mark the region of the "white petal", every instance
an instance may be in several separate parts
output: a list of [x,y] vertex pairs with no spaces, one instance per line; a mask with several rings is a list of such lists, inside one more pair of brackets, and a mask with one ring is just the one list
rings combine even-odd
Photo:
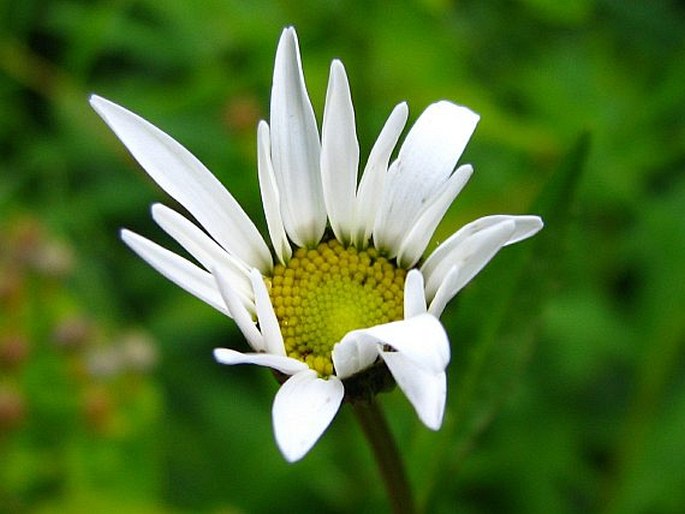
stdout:
[[452,246],[452,251],[441,260],[430,274],[422,269],[427,279],[426,296],[431,301],[438,289],[453,266],[457,267],[459,271],[458,278],[451,286],[450,293],[453,298],[494,256],[506,243],[515,230],[515,223],[509,219],[471,234],[461,240],[459,245]]
[[258,175],[262,199],[268,230],[276,255],[281,263],[287,262],[292,255],[292,250],[286,235],[281,214],[281,204],[270,152],[271,147],[269,129],[267,122],[261,121],[258,126]]
[[309,369],[305,363],[289,357],[273,355],[264,353],[242,353],[231,349],[221,348],[214,349],[214,357],[219,363],[228,365],[245,364],[253,364],[271,368],[281,372],[287,375],[294,375],[305,370]]
[[217,283],[220,292],[235,322],[252,348],[257,351],[266,351],[266,344],[264,338],[258,329],[251,315],[245,307],[237,293],[231,281],[221,270],[213,269],[212,273]]
[[444,329],[438,319],[431,315],[426,313],[407,319],[349,332],[343,339],[350,338],[356,338],[364,344],[374,342],[392,347],[416,365],[433,373],[444,371],[450,359],[450,351],[449,342]]
[[278,355],[286,355],[284,344],[277,318],[262,275],[258,270],[253,269],[251,273],[251,279],[254,291],[256,308],[259,324],[265,343],[267,353]]
[[442,423],[446,401],[446,375],[444,371],[435,373],[417,366],[404,356],[396,352],[382,352],[381,355],[398,385],[413,406],[420,420],[429,428],[433,430],[438,430]]
[[336,375],[341,379],[347,378],[371,366],[378,359],[379,345],[377,339],[359,331],[354,331],[345,335],[342,340],[334,345],[332,352],[332,359]]
[[374,240],[376,246],[388,250],[393,257],[398,252],[408,226],[412,225],[419,214],[451,174],[478,122],[479,116],[468,109],[446,101],[442,101],[431,105],[423,112],[410,131],[400,150],[398,158],[391,168],[386,178],[386,186],[381,206],[377,216],[374,228]]
[[[513,216],[516,226],[514,233],[510,236],[509,240],[504,244],[507,246],[522,241],[534,235],[542,229],[544,225],[543,220],[538,216],[528,215]],[[500,219],[504,219],[511,218],[511,216],[503,215],[494,215],[487,218]]]
[[[459,270],[459,281],[455,294],[479,272],[500,249],[513,239],[517,238],[517,216],[491,216],[479,219],[464,226],[439,246],[428,258],[421,268],[426,280],[426,296],[428,300],[432,300],[439,286],[443,281],[450,269],[455,265]],[[523,223],[528,226],[528,220]]]
[[275,437],[278,445],[285,458],[291,462],[299,460],[311,449],[334,418],[344,397],[344,388],[342,382],[334,376],[324,379],[319,378],[314,370],[307,369],[296,374],[286,381],[279,390],[274,401],[272,413]]
[[397,258],[400,265],[406,268],[413,266],[421,257],[438,225],[449,207],[466,184],[473,172],[473,168],[469,164],[459,167],[428,202],[402,241]]
[[230,255],[204,232],[193,223],[177,212],[161,204],[153,204],[152,209],[152,216],[159,226],[182,246],[208,270],[219,268],[226,274],[244,305],[252,309],[254,308],[252,288],[249,278],[249,269],[244,266],[241,261]]
[[417,269],[413,269],[408,272],[405,280],[404,293],[404,319],[423,314],[427,311],[424,289],[424,281],[421,272]]
[[[445,303],[449,302],[496,254],[504,246],[514,229],[512,221],[506,221],[480,232],[465,241],[464,245],[456,249],[450,261],[445,261],[442,266],[446,266],[451,263],[458,268],[459,272],[456,279],[447,281],[442,277],[436,290],[436,295],[442,285],[444,290],[440,294],[445,297]],[[431,277],[431,283],[435,283],[440,275],[436,274]],[[443,270],[439,269],[438,274]]]
[[448,272],[439,286],[432,301],[431,302],[428,311],[429,313],[438,318],[441,316],[447,304],[457,293],[460,281],[459,270],[455,265]]
[[286,231],[293,242],[300,247],[318,243],[326,227],[326,216],[320,174],[320,141],[314,113],[305,86],[296,34],[293,28],[286,28],[283,32],[277,48],[273,81],[270,118],[272,159],[281,200],[281,210]]
[[356,223],[354,238],[356,247],[364,247],[371,236],[378,209],[382,200],[384,184],[390,158],[408,117],[408,105],[404,102],[397,105],[393,110],[380,133],[370,153],[357,190]]
[[343,64],[335,59],[331,65],[322,129],[321,164],[322,184],[325,203],[331,227],[337,239],[345,243],[350,242],[352,229],[354,223],[356,182],[359,163],[359,147],[356,133],[354,112],[349,85]]
[[137,234],[125,229],[121,231],[121,239],[144,260],[164,276],[182,288],[223,313],[231,316],[222,298],[212,275],[178,255]]
[[103,98],[93,95],[90,99],[91,105],[115,133],[154,181],[172,197],[182,204],[225,249],[250,265],[257,267],[265,273],[273,266],[269,249],[255,226],[234,198],[205,166],[187,150],[172,138],[142,118],[120,106]]

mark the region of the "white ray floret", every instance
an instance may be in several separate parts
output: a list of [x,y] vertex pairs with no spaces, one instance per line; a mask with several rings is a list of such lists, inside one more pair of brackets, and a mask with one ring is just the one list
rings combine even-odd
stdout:
[[468,109],[446,101],[442,101],[431,105],[424,111],[409,132],[387,176],[382,203],[374,227],[374,239],[376,246],[388,250],[392,256],[397,255],[404,236],[428,202],[450,176],[477,124],[479,116]]
[[[234,285],[229,278],[226,277],[223,272],[217,269],[213,269],[212,272],[218,286],[221,295],[236,324],[243,334],[250,345],[255,351],[262,352],[267,352],[267,345],[264,337],[258,328],[250,312],[245,306],[234,289]],[[253,305],[252,311],[256,311],[256,306]]]
[[171,196],[184,206],[217,241],[230,253],[265,272],[269,271],[272,262],[269,250],[256,227],[233,197],[207,168],[187,150],[172,138],[135,114],[103,98],[93,95],[90,100],[92,106],[127,147],[133,156],[156,182]]
[[335,376],[325,379],[319,378],[314,370],[308,369],[297,373],[283,384],[276,395],[273,406],[272,413],[274,430],[276,441],[287,460],[294,461],[301,459],[313,446],[334,418],[344,397],[344,387],[342,382]]
[[456,265],[459,270],[460,282],[454,294],[473,278],[502,247],[519,241],[535,234],[542,228],[542,222],[540,218],[535,216],[510,216],[498,215],[481,218],[464,226],[435,249],[420,268],[426,279],[426,295],[429,300],[433,298],[451,268]]
[[258,174],[263,206],[267,223],[268,230],[276,256],[281,263],[287,262],[292,255],[292,250],[286,234],[281,212],[282,204],[271,157],[271,147],[269,126],[265,121],[261,121],[258,126],[257,144],[258,148]]
[[322,129],[321,170],[322,184],[326,208],[331,227],[337,239],[346,243],[350,243],[355,217],[355,194],[359,161],[359,147],[356,134],[354,111],[349,86],[343,65],[340,61],[334,60],[331,66],[329,83],[325,106]]
[[144,260],[161,274],[182,288],[226,315],[231,316],[225,305],[210,273],[200,268],[184,258],[129,230],[121,230],[121,239]]
[[422,256],[435,230],[449,207],[466,184],[473,172],[473,168],[469,165],[464,165],[459,167],[427,202],[419,213],[412,227],[402,239],[398,251],[397,259],[400,265],[409,267],[414,265]]
[[354,235],[354,241],[357,247],[365,247],[372,234],[377,212],[381,203],[386,176],[391,155],[397,143],[406,123],[408,115],[408,105],[403,102],[394,108],[379,135],[376,142],[372,148],[357,190],[356,219],[356,231]]
[[255,295],[255,301],[257,316],[265,342],[267,352],[276,355],[285,355],[285,350],[282,336],[278,322],[262,276],[257,269],[253,269],[250,275]]
[[[446,383],[445,370],[450,358],[449,342],[443,327],[435,317],[429,314],[421,314],[404,320],[350,332],[334,348],[332,355],[338,377],[346,378],[355,374],[374,363],[378,355],[382,358],[399,387],[403,391],[421,419],[428,427],[437,430],[441,423],[446,395]],[[386,351],[384,347],[390,347],[393,351]]]
[[320,240],[326,225],[326,214],[321,183],[320,164],[320,141],[314,113],[305,85],[296,33],[292,27],[284,30],[277,48],[271,99],[271,153],[278,188],[282,193],[282,214],[287,234],[296,245],[302,247]]
[[151,211],[153,218],[158,225],[173,238],[207,270],[219,268],[224,274],[228,275],[237,293],[244,305],[252,306],[254,297],[249,277],[249,269],[240,261],[233,257],[225,251],[203,231],[179,213],[161,204],[153,204]]

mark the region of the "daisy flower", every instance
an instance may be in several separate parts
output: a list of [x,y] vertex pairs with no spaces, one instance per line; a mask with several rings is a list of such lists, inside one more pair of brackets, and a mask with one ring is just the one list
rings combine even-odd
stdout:
[[276,51],[269,124],[263,121],[258,124],[258,175],[270,246],[235,199],[201,162],[171,137],[137,115],[101,97],[91,96],[90,103],[156,183],[187,210],[195,221],[159,203],[152,206],[152,218],[196,260],[196,264],[127,229],[120,232],[124,242],[162,275],[234,320],[252,349],[248,354],[225,348],[215,349],[215,359],[224,364],[254,364],[275,369],[282,383],[273,403],[273,425],[277,444],[287,461],[302,459],[330,424],[345,397],[371,395],[381,388],[379,376],[388,371],[427,428],[436,430],[441,426],[446,400],[446,370],[450,357],[449,340],[438,318],[448,303],[502,247],[530,237],[543,227],[540,217],[501,215],[483,217],[459,229],[423,260],[423,255],[438,224],[473,172],[471,165],[455,167],[480,118],[467,108],[443,100],[429,106],[417,119],[391,163],[391,157],[409,116],[406,102],[393,108],[369,155],[358,183],[359,151],[350,89],[343,64],[336,59],[331,63],[321,133],[306,89],[295,29],[284,29]]

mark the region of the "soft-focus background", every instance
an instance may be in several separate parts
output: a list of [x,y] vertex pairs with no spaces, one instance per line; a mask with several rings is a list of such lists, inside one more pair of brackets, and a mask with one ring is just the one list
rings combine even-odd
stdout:
[[0,513],[146,513],[385,512],[385,496],[369,451],[347,407],[313,450],[300,464],[286,464],[274,445],[269,412],[277,384],[267,369],[218,367],[210,353],[216,345],[247,348],[232,322],[163,279],[125,248],[116,234],[124,225],[176,249],[149,220],[149,205],[156,200],[172,203],[143,173],[86,103],[93,91],[135,110],[180,140],[213,170],[264,229],[256,176],[255,136],[257,120],[267,118],[274,51],[282,27],[293,23],[298,29],[309,90],[320,117],[331,58],[342,58],[350,75],[362,152],[365,156],[393,105],[407,99],[413,120],[432,101],[444,98],[468,105],[483,118],[462,162],[472,162],[477,172],[438,230],[436,242],[479,215],[536,213],[544,216],[548,226],[537,238],[504,250],[450,306],[444,317],[454,347],[445,427],[436,434],[421,426],[405,398],[397,391],[380,397],[402,450],[419,503],[429,513],[685,513],[685,4],[672,0],[535,0],[384,2],[284,2],[213,0],[197,3],[180,0],[57,1],[11,0],[0,3],[0,488]]

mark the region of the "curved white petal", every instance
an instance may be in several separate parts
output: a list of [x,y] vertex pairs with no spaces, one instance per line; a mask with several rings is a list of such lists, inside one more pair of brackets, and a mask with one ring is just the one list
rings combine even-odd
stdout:
[[438,430],[442,423],[446,401],[446,375],[444,371],[435,373],[417,366],[403,355],[396,352],[381,352],[381,356],[385,362],[391,374],[414,408],[420,420],[429,428],[433,430]]
[[314,113],[306,90],[295,29],[291,27],[285,29],[281,35],[276,54],[271,101],[270,125],[271,129],[271,156],[281,201],[281,210],[286,231],[292,241],[300,247],[318,243],[324,232],[327,218],[324,204],[320,171],[320,141]]
[[427,310],[424,288],[424,281],[421,272],[417,269],[413,269],[408,272],[405,280],[404,293],[404,317],[405,319],[419,315],[424,314]]
[[242,353],[231,349],[223,348],[216,348],[214,351],[214,356],[218,363],[227,365],[248,364],[252,364],[271,368],[281,372],[287,375],[294,375],[298,373],[309,369],[306,364],[298,360],[284,356],[280,356],[263,353]]
[[357,196],[355,232],[353,236],[356,247],[365,247],[372,233],[377,212],[383,196],[383,189],[389,161],[401,133],[404,128],[408,115],[408,105],[404,101],[394,108],[379,135],[370,153],[357,190]]
[[252,348],[256,351],[265,351],[267,350],[264,338],[253,320],[252,316],[245,307],[237,293],[230,279],[221,270],[214,268],[212,273],[217,283],[220,292],[235,322]]
[[379,347],[377,339],[366,335],[356,330],[345,335],[342,340],[334,345],[332,352],[332,360],[335,371],[335,375],[341,379],[347,378],[369,367],[375,362],[378,357]]
[[476,233],[507,221],[512,221],[515,225],[514,230],[507,241],[505,242],[505,246],[519,242],[537,233],[543,226],[543,222],[540,217],[531,215],[488,215],[480,218],[464,226],[442,243],[426,260],[422,267],[424,274],[429,273],[433,273],[434,268],[441,262],[458,246],[463,244],[464,239],[470,237]]
[[479,116],[467,108],[444,101],[440,101],[431,105],[423,112],[410,131],[399,152],[398,158],[388,173],[384,195],[374,228],[374,239],[376,246],[388,250],[393,257],[398,252],[408,226],[412,225],[419,214],[451,174],[478,122]]
[[122,240],[145,261],[165,277],[190,293],[226,315],[231,316],[223,300],[212,275],[182,257],[131,231],[125,229],[120,232]]
[[385,343],[419,367],[434,373],[444,371],[450,360],[450,349],[448,337],[440,321],[432,315],[426,313],[402,321],[374,327],[376,335]]
[[[458,267],[459,271],[458,276],[450,282],[445,281],[446,276],[442,278],[436,290],[436,295],[442,285],[444,290],[441,294],[445,297],[445,303],[452,299],[496,254],[502,248],[514,229],[512,221],[506,221],[500,224],[478,233],[469,239],[463,246],[456,250],[451,263]],[[430,278],[435,279],[437,274]],[[450,264],[446,261],[445,265]]]
[[349,244],[355,219],[355,193],[359,160],[359,146],[356,133],[354,110],[348,81],[343,64],[338,60],[334,60],[331,65],[323,119],[321,140],[321,172],[324,200],[332,230],[339,241]]
[[[426,260],[421,269],[426,280],[426,296],[428,300],[432,300],[439,286],[443,281],[450,269],[454,266],[459,267],[459,282],[455,294],[478,273],[501,248],[513,240],[520,240],[523,232],[517,231],[518,217],[514,216],[488,216],[467,224],[441,244]],[[523,222],[527,234],[531,236],[529,217],[525,216]]]
[[428,311],[429,313],[438,318],[441,316],[448,302],[457,294],[460,282],[459,269],[457,266],[452,266],[438,287],[434,297],[430,303]]
[[360,345],[374,342],[380,345],[387,345],[403,355],[417,366],[433,373],[443,372],[450,359],[450,349],[447,334],[438,319],[427,313],[403,320],[352,331],[342,339],[357,339]]
[[431,301],[452,266],[456,266],[459,270],[458,278],[449,290],[452,297],[458,293],[494,256],[505,244],[515,230],[515,222],[508,220],[477,232],[464,239],[460,245],[454,247],[452,252],[443,259],[431,274],[427,276],[426,296]]
[[[534,235],[542,229],[544,225],[543,220],[538,216],[528,215],[513,216],[516,226],[514,232],[505,244],[507,246],[524,240]],[[486,218],[501,219],[511,218],[511,216],[503,215],[493,215]]]
[[250,276],[255,296],[255,302],[258,320],[261,331],[264,338],[267,353],[278,355],[286,355],[283,339],[275,312],[262,275],[257,269],[253,269]]
[[276,395],[272,411],[274,431],[277,444],[286,459],[291,462],[301,459],[313,446],[334,418],[344,397],[344,388],[342,382],[334,376],[324,379],[319,378],[314,370],[308,369],[294,375],[283,384]]
[[269,127],[266,122],[260,121],[258,128],[257,144],[258,148],[258,175],[262,199],[269,235],[277,257],[281,263],[287,262],[292,257],[292,250],[286,235],[281,214],[281,203],[270,153],[271,148]]
[[153,204],[151,211],[153,218],[158,225],[173,238],[208,270],[220,267],[230,281],[244,305],[253,308],[253,296],[251,284],[249,278],[249,268],[245,267],[243,263],[229,254],[196,225],[179,213],[161,204]]
[[116,104],[93,94],[90,99],[91,105],[110,127],[154,181],[172,197],[182,204],[225,249],[248,264],[266,272],[271,269],[272,261],[269,250],[258,230],[234,198],[208,169],[195,157],[175,140],[139,116]]
[[473,172],[471,165],[463,165],[457,169],[430,200],[419,214],[413,225],[404,237],[399,248],[397,259],[400,265],[407,268],[412,266],[420,259],[443,216],[456,197],[467,183]]

